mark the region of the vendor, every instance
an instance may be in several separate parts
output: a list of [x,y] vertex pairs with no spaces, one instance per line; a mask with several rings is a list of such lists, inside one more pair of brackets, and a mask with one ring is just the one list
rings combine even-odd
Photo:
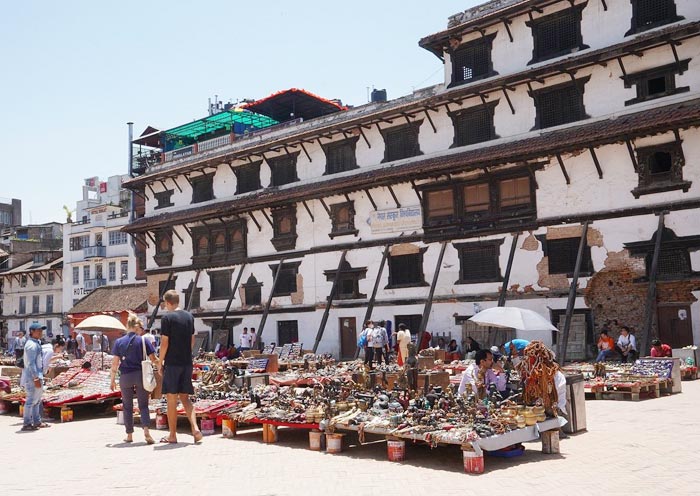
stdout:
[[58,356],[63,353],[66,344],[62,336],[58,336],[53,339],[51,343],[46,343],[42,345],[42,356],[43,372],[45,375],[48,371],[50,364],[62,357]]
[[672,357],[672,348],[668,344],[664,344],[658,339],[653,339],[650,353],[651,357]]
[[459,395],[465,393],[468,384],[473,392],[480,400],[487,395],[491,383],[495,385],[497,390],[502,393],[506,390],[506,376],[500,364],[494,365],[493,355],[490,350],[481,349],[476,352],[475,358],[475,362],[470,364],[463,374],[458,390]]
[[602,362],[606,360],[608,356],[612,355],[615,345],[613,339],[609,336],[607,330],[603,329],[600,333],[597,345],[599,352],[596,359],[596,362]]
[[620,354],[622,363],[627,363],[628,359],[635,360],[638,355],[635,336],[629,333],[629,327],[623,326],[620,329],[620,335],[618,338],[615,348],[615,350]]
[[465,358],[472,359],[475,357],[477,351],[481,349],[480,344],[474,339],[470,336],[468,336],[466,341],[465,354]]

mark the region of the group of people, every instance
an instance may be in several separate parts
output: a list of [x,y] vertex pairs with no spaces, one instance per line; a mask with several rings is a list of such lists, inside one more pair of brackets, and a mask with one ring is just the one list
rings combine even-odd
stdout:
[[[629,327],[624,325],[620,327],[620,333],[616,341],[609,335],[610,331],[605,328],[600,331],[597,344],[598,354],[596,358],[596,362],[602,362],[617,353],[623,363],[634,362],[639,356],[639,352],[635,335],[631,333]],[[667,344],[662,343],[659,339],[654,339],[651,344],[650,353],[650,357],[672,357],[672,348]]]

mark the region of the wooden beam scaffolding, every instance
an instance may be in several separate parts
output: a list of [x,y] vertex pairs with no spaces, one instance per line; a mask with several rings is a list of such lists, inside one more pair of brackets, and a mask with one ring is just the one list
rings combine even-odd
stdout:
[[587,243],[587,234],[589,221],[585,221],[583,224],[572,281],[571,281],[567,303],[564,326],[559,344],[559,352],[558,354],[560,366],[565,363],[568,344],[570,331],[570,327],[574,309],[578,282],[584,250]]
[[394,201],[397,206],[397,208],[401,208],[401,205],[391,185],[387,185],[387,187]]
[[163,301],[163,297],[165,292],[167,291],[174,274],[174,271],[170,270],[168,274],[168,277],[162,291],[160,292],[158,302],[155,307],[147,323],[147,328],[150,329],[153,325],[155,321],[158,312]]
[[570,178],[564,164],[561,154],[557,153],[556,156],[557,159],[561,170],[563,174],[566,181],[566,184],[569,185],[570,183]]
[[261,232],[261,226],[254,215],[253,211],[248,212],[248,213],[256,226],[257,227],[259,232]]
[[649,276],[649,284],[645,307],[645,315],[644,326],[641,338],[641,344],[638,343],[638,351],[645,353],[649,348],[652,332],[653,320],[657,310],[656,291],[656,285],[658,270],[658,265],[665,222],[665,212],[660,212],[659,217],[651,266]]
[[263,313],[260,323],[258,327],[258,338],[259,342],[262,342],[262,338],[266,321],[271,307],[272,300],[274,296],[275,290],[283,264],[285,258],[281,258],[279,262],[274,276],[272,285]]
[[513,239],[509,254],[509,256],[500,294],[499,295],[498,305],[496,306],[502,307],[505,305],[507,290],[515,253],[517,245],[518,239],[520,234],[521,233],[517,232],[513,235]]
[[188,297],[188,302],[185,310],[189,312],[192,306],[194,293],[195,295],[196,288],[201,271],[199,268],[196,272],[195,278],[192,284]]
[[601,179],[603,178],[603,172],[596,154],[595,152],[595,148],[593,147],[589,147],[589,151],[593,160],[595,166],[600,180]]
[[302,203],[306,210],[312,221],[312,224],[315,220],[314,217],[306,201],[307,200],[302,200]]
[[244,262],[241,266],[234,285],[229,298],[223,314],[220,328],[224,328],[229,311],[236,293],[238,287],[240,283],[244,268],[245,268],[246,264]]
[[321,340],[323,336],[334,297],[336,293],[347,251],[347,249],[342,252],[340,259],[329,296],[328,296],[324,311],[315,340],[313,348],[313,353],[316,354]]
[[447,245],[447,241],[442,241],[440,252],[434,273],[428,297],[426,301],[417,337],[417,345],[419,349],[422,341],[422,338],[427,326],[432,306],[435,291],[445,251]]
[[[392,245],[386,245],[382,256],[373,288],[372,293],[368,302],[364,318],[360,325],[364,326],[364,323],[370,319],[376,299],[376,297],[384,267],[389,254],[390,246]],[[359,346],[356,350],[354,357],[356,359],[359,355],[360,350]]]

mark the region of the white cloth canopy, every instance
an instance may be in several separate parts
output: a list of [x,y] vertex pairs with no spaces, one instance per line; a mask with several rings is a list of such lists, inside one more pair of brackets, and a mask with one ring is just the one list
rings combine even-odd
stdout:
[[127,331],[122,323],[116,318],[108,315],[95,315],[85,319],[74,327],[77,329],[85,331],[96,330],[105,330],[114,329],[123,331]]
[[529,310],[516,307],[494,307],[482,311],[468,319],[479,325],[514,329],[520,331],[559,331],[559,329],[553,325],[545,318],[536,312]]

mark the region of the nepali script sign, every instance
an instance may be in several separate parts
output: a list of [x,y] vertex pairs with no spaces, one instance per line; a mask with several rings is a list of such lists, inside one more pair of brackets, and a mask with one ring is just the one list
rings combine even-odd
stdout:
[[422,214],[420,205],[411,207],[403,207],[399,208],[375,211],[371,212],[369,221],[371,226],[372,233],[379,233],[398,232],[418,230],[422,228]]

